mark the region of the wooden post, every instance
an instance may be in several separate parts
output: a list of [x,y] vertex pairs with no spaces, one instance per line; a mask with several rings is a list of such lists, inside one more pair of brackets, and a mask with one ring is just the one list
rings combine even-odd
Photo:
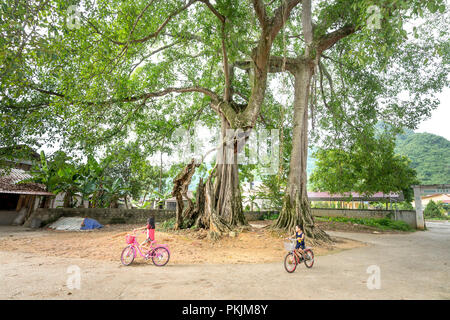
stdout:
[[20,195],[19,198],[16,209],[16,211],[20,211],[23,206],[23,204],[25,197],[24,195]]

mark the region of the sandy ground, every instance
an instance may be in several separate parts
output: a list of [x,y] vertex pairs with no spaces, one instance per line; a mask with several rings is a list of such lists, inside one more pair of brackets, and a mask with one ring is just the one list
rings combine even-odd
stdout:
[[[334,250],[325,255],[317,256],[313,269],[307,269],[302,265],[291,275],[284,270],[282,261],[262,263],[216,264],[171,263],[161,268],[139,261],[128,268],[121,265],[118,260],[101,260],[89,258],[61,257],[45,255],[41,252],[27,253],[22,250],[0,250],[0,299],[229,299],[233,300],[246,299],[450,299],[450,226],[449,222],[427,222],[428,231],[411,233],[386,234],[329,232],[333,236],[367,244],[351,250]],[[49,235],[40,235],[20,229],[0,229],[0,242],[10,241],[15,237],[25,237],[31,243]],[[377,266],[380,271],[380,288],[370,290],[367,286],[370,274],[366,270],[371,266]],[[67,287],[71,265],[80,269],[80,289]]]
[[[216,264],[263,263],[280,261],[286,254],[283,245],[285,234],[275,234],[265,228],[271,222],[252,222],[250,230],[245,230],[234,237],[226,237],[214,243],[206,238],[206,232],[182,231],[176,233],[159,231],[157,226],[155,233],[155,238],[158,243],[168,244],[171,251],[170,264]],[[0,240],[0,251],[7,251],[32,253],[50,257],[83,258],[108,261],[119,261],[122,250],[127,246],[125,239],[126,234],[134,228],[141,227],[137,225],[114,225],[105,227],[102,231],[80,232],[73,232],[48,230],[32,231],[28,233],[10,234]],[[336,244],[329,246],[313,247],[315,255],[319,256],[332,252],[359,247],[365,245],[363,243],[347,239],[336,238]],[[137,239],[141,242],[145,239],[145,234],[140,232]],[[136,261],[143,260],[139,256]]]

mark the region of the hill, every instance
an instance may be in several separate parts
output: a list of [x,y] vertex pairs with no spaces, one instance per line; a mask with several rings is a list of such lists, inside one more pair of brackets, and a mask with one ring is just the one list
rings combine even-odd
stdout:
[[395,151],[399,154],[407,156],[411,159],[411,167],[416,169],[418,178],[422,184],[450,184],[450,141],[440,136],[428,133],[415,133],[410,130],[406,130],[404,134],[398,136]]

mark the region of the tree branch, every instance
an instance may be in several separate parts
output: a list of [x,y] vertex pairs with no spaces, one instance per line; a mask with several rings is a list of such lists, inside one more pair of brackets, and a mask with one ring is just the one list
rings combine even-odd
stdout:
[[[156,31],[151,33],[144,37],[139,39],[131,39],[133,40],[128,39],[126,42],[118,41],[106,36],[91,22],[87,21],[94,29],[97,33],[105,37],[110,41],[118,45],[128,46],[129,44],[138,43],[142,43],[148,41],[149,39],[156,38],[168,23],[177,15],[186,9],[199,0],[190,0],[187,4],[171,13],[159,27]],[[129,36],[129,38],[134,31],[135,24],[133,29]],[[142,14],[145,12],[141,12],[141,16]],[[137,24],[138,19],[135,23]]]
[[[214,92],[206,88],[198,86],[192,86],[190,87],[177,87],[167,88],[161,91],[146,93],[140,95],[127,97],[119,99],[113,99],[102,101],[95,102],[93,101],[69,101],[72,103],[80,103],[90,105],[107,105],[115,103],[124,102],[134,102],[142,100],[146,100],[150,98],[161,97],[167,95],[171,93],[178,93],[197,92],[202,93],[211,98],[214,103],[220,103],[220,97]],[[40,92],[45,94],[57,96],[65,99],[65,95],[53,91],[41,89],[34,86],[28,86],[32,89]]]
[[353,25],[346,25],[341,28],[337,30],[327,34],[321,37],[318,41],[317,48],[320,54],[326,50],[330,48],[337,42],[341,39],[357,31],[358,29]]
[[273,41],[280,30],[288,19],[292,10],[300,3],[302,3],[302,0],[281,0],[283,1],[281,5],[275,10],[274,15],[270,21],[271,33],[270,31],[271,39]]
[[208,0],[198,0],[200,1],[206,4],[206,5],[214,14],[221,22],[221,36],[222,54],[223,66],[225,81],[225,85],[223,99],[226,101],[230,101],[232,97],[231,79],[230,74],[230,67],[229,67],[227,51],[226,46],[226,34],[225,29],[226,21],[226,17],[219,13],[211,4]]
[[[292,73],[298,68],[299,64],[304,63],[304,58],[292,58],[286,57],[270,56],[268,64],[268,72],[272,73],[285,72],[284,68]],[[243,70],[248,70],[252,68],[252,62],[248,60],[246,61],[238,61],[234,64],[239,68]]]
[[257,17],[260,23],[261,27],[265,27],[267,18],[265,6],[263,0],[252,0],[254,9]]
[[308,50],[308,48],[309,47],[313,40],[312,24],[311,9],[311,0],[303,0],[302,3],[302,11],[301,18],[302,22],[303,34],[306,44]]
[[178,93],[197,92],[202,93],[210,97],[214,102],[219,103],[220,99],[218,95],[209,89],[197,86],[193,86],[191,87],[186,87],[176,88],[178,87],[171,88],[167,88],[161,91],[142,94],[141,95],[128,97],[121,99],[112,99],[104,102],[101,104],[108,104],[120,102],[133,102],[155,97],[159,97],[167,95],[171,93]]

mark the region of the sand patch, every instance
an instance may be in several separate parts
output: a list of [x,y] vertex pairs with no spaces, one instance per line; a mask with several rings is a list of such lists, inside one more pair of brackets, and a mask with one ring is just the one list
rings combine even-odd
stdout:
[[[206,232],[186,230],[178,232],[163,232],[156,229],[155,236],[158,243],[168,244],[171,252],[170,264],[229,264],[281,262],[286,253],[283,244],[283,235],[273,233],[259,224],[237,234],[233,237],[225,237],[218,241],[214,242],[206,238]],[[120,261],[120,256],[123,249],[127,245],[125,241],[125,235],[134,228],[142,226],[132,225],[107,225],[101,231],[79,232],[43,230],[41,236],[31,235],[22,235],[0,239],[0,251],[15,251],[39,254],[40,255],[73,258],[85,258],[95,260]],[[318,256],[353,248],[364,246],[363,243],[347,239],[338,238],[336,243],[327,246],[313,247],[314,253]],[[138,234],[138,241],[144,240],[145,234]],[[139,256],[136,261],[143,260]]]

